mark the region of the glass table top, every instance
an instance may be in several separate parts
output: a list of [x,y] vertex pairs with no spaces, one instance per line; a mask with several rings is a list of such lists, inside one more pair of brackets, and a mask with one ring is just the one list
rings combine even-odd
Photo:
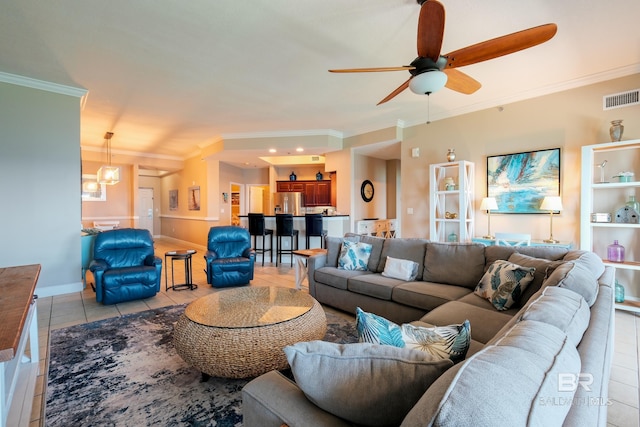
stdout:
[[308,294],[291,288],[273,287],[246,287],[219,291],[210,295],[200,298],[188,305],[185,311],[186,317],[192,321],[207,326],[225,328],[239,328],[265,326],[290,320],[305,314],[313,307],[315,300]]

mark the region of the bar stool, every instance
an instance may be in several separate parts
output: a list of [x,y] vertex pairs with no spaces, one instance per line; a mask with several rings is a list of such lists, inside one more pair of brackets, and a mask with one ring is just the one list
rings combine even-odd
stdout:
[[[265,253],[270,251],[271,262],[273,262],[273,229],[265,229],[265,221],[264,214],[260,213],[248,213],[249,230],[250,236],[253,236],[254,242],[253,246],[255,250],[256,254],[262,254],[262,266],[264,266]],[[270,245],[269,249],[265,249],[265,236],[270,235]],[[257,249],[257,237],[262,235],[262,247]]]
[[[276,267],[279,261],[281,262],[281,255],[284,253],[289,253],[291,257],[291,266],[293,266],[293,251],[299,249],[299,230],[293,228],[293,214],[276,214],[276,236],[277,246],[276,251]],[[282,237],[289,237],[291,240],[290,249],[282,249]],[[294,246],[294,236],[295,238],[295,249]]]
[[310,250],[310,237],[320,237],[320,247],[324,249],[324,241],[328,231],[323,229],[323,218],[322,214],[305,214],[306,240],[306,248]]

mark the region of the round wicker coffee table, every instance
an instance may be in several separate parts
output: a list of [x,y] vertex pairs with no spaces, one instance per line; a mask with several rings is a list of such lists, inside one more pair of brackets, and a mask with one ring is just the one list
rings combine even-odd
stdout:
[[230,378],[242,378],[255,377],[272,370],[281,370],[289,367],[283,347],[299,342],[322,339],[327,331],[326,316],[320,304],[308,294],[294,289],[275,287],[245,287],[225,290],[200,298],[189,304],[175,325],[173,342],[177,353],[188,363],[206,375]]

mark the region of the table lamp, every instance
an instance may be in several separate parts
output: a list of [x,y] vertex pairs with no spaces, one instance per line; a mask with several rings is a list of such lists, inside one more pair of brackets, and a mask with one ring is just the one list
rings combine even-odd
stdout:
[[490,225],[491,211],[492,210],[498,209],[497,203],[495,197],[487,197],[483,198],[480,206],[480,210],[486,210],[488,215],[488,234],[482,237],[489,240],[494,238],[491,233]]
[[559,243],[559,241],[553,238],[553,217],[554,211],[559,211],[563,210],[561,199],[559,196],[545,196],[541,204],[540,209],[543,210],[550,210],[550,238],[543,241],[546,243]]

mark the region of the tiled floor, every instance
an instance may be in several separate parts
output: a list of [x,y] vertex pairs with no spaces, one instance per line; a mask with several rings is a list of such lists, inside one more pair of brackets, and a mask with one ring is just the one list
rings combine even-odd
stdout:
[[[193,256],[193,280],[198,286],[197,290],[165,291],[163,278],[161,292],[153,298],[109,306],[105,306],[95,301],[95,295],[90,287],[82,292],[52,297],[38,299],[38,314],[40,357],[40,375],[37,380],[33,404],[30,427],[44,426],[45,385],[46,380],[49,332],[52,330],[164,306],[187,303],[217,290],[206,283],[202,250],[197,248],[199,252]],[[623,427],[640,427],[639,382],[640,318],[631,313],[617,311],[616,320],[615,351],[609,389],[609,397],[612,403],[608,410],[608,425]],[[278,286],[295,287],[294,269],[286,262],[278,266],[267,264],[263,268],[257,263],[252,286]],[[191,249],[164,239],[156,239],[156,254],[162,258],[166,251],[178,249]],[[185,276],[181,262],[176,262],[176,281]],[[92,279],[89,273],[88,282]]]

